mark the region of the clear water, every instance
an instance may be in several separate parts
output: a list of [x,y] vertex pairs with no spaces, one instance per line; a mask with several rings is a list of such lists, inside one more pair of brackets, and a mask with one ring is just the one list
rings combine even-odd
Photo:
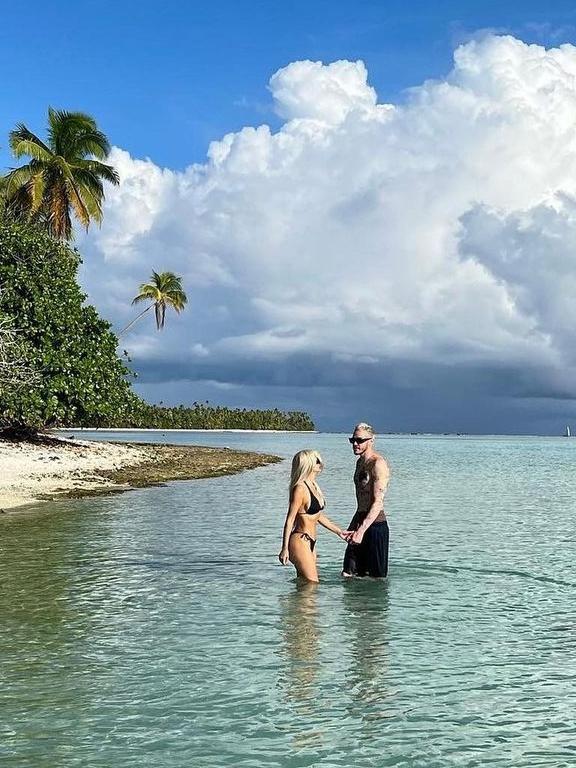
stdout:
[[[538,438],[381,438],[379,442],[394,471],[388,506],[392,534],[390,578],[387,583],[340,581],[341,541],[321,529],[319,545],[322,584],[299,589],[290,570],[276,561],[286,503],[287,462],[230,477],[173,484],[111,497],[46,505],[40,509],[0,517],[0,763],[11,767],[170,768],[394,766],[442,768],[449,766],[573,767],[576,763],[576,483],[574,475],[576,441]],[[322,480],[332,518],[345,525],[353,513],[352,458],[344,435],[170,434],[169,440],[257,449],[289,456],[302,447],[319,447],[327,464]],[[148,438],[167,440],[158,432]]]

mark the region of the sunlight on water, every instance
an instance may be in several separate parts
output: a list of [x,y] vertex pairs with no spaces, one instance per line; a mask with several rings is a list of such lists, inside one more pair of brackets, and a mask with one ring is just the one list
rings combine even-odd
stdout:
[[[391,574],[387,583],[340,580],[341,542],[322,529],[319,541],[320,586],[297,586],[292,571],[276,562],[286,504],[288,462],[234,476],[135,491],[124,495],[63,503],[0,518],[0,659],[2,664],[0,763],[29,768],[153,766],[157,768],[263,766],[340,768],[481,766],[561,768],[576,765],[575,687],[576,487],[573,472],[576,441],[540,438],[381,438],[379,442],[394,472],[388,506],[391,528]],[[328,464],[320,481],[328,499],[328,514],[341,525],[348,523],[353,511],[352,458],[343,435],[160,434],[155,439],[249,448],[289,456],[302,447],[318,447]]]

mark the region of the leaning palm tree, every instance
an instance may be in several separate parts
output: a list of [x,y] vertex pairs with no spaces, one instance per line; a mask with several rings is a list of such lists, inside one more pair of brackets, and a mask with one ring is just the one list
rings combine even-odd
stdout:
[[153,271],[149,283],[140,284],[139,293],[132,301],[133,305],[145,301],[153,302],[123,329],[119,334],[123,334],[147,312],[154,307],[157,330],[162,330],[165,323],[166,308],[171,307],[178,313],[183,310],[188,300],[186,294],[182,288],[182,279],[171,272],[158,273]]
[[18,124],[9,137],[11,149],[16,158],[29,157],[30,161],[25,165],[11,170],[4,178],[4,194],[8,213],[15,217],[33,219],[44,225],[50,234],[58,239],[69,240],[73,237],[71,212],[87,230],[91,220],[101,223],[104,194],[103,180],[113,184],[119,184],[119,175],[113,167],[102,162],[110,153],[110,145],[107,138],[97,127],[95,120],[85,113],[61,111],[48,108],[48,136],[46,144],[23,124]]

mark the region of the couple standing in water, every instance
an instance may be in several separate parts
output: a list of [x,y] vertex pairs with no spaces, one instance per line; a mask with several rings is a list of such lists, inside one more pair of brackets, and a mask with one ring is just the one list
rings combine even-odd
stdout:
[[292,465],[289,506],[283,530],[283,540],[279,560],[284,566],[291,562],[295,566],[298,576],[309,582],[319,582],[316,558],[316,528],[318,523],[337,535],[347,543],[342,573],[345,578],[351,576],[382,578],[387,575],[389,535],[388,526],[383,507],[383,499],[389,480],[389,469],[386,460],[376,452],[374,446],[375,434],[373,428],[364,422],[355,427],[353,434],[349,439],[354,453],[358,458],[354,475],[357,509],[347,530],[342,530],[324,514],[325,500],[316,480],[323,467],[323,460],[317,451],[307,450],[298,452],[293,458]]

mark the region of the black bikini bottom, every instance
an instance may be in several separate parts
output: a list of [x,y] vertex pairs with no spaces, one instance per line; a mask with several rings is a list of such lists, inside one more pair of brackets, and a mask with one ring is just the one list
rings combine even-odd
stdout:
[[301,538],[309,542],[311,552],[313,552],[315,547],[316,541],[310,535],[305,532],[295,530],[289,535],[291,536],[296,535],[300,535]]

